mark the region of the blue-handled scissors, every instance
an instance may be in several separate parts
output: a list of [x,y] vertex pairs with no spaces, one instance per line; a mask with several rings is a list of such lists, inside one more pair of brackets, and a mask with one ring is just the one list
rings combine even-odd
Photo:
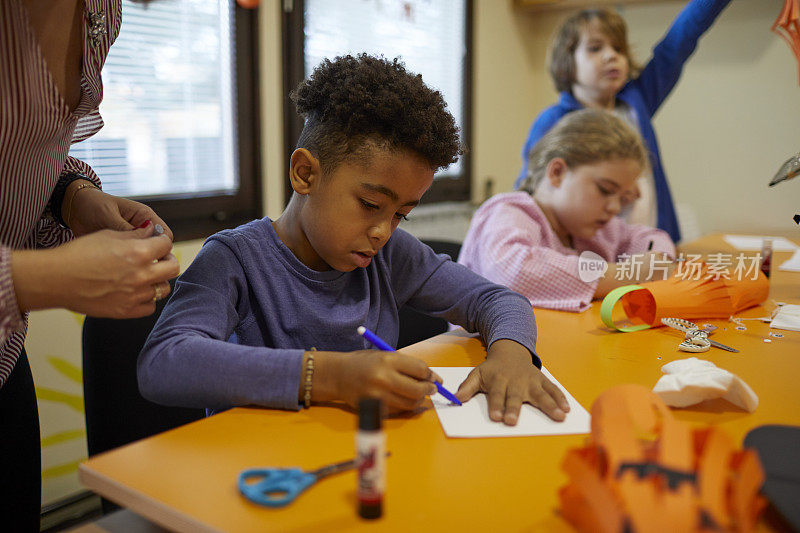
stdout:
[[356,464],[355,459],[328,465],[313,471],[304,471],[299,468],[256,468],[246,470],[239,474],[238,485],[239,490],[247,499],[257,504],[269,507],[282,507],[295,500],[300,493],[322,478],[354,468]]

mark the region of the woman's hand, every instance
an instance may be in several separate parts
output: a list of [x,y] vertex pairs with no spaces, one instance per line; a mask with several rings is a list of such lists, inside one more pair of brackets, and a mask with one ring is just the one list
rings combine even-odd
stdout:
[[109,229],[121,231],[128,231],[139,227],[148,220],[154,224],[160,224],[164,230],[165,234],[172,240],[173,234],[167,225],[150,207],[135,201],[110,195],[94,187],[85,187],[78,190],[79,185],[90,183],[84,180],[75,180],[68,186],[62,208],[62,216],[76,237],[81,236],[104,229]]
[[565,396],[531,361],[531,356],[527,349],[518,343],[507,339],[501,339],[493,343],[489,348],[486,360],[471,371],[456,393],[460,401],[465,402],[479,392],[487,393],[489,416],[493,421],[502,421],[508,425],[516,425],[522,404],[528,403],[538,408],[554,420],[562,422],[570,409]]
[[[414,410],[421,406],[425,398],[437,392],[433,380],[441,381],[441,377],[432,372],[423,361],[403,354],[374,350],[363,350],[348,353],[330,352],[313,352],[315,360],[315,369],[312,384],[312,400],[316,402],[321,401],[343,401],[356,409],[360,397],[372,397],[381,399],[391,413]],[[301,379],[299,398],[303,397],[303,380]]]
[[149,315],[154,312],[156,297],[163,298],[170,292],[168,280],[179,275],[178,260],[171,254],[172,240],[165,235],[153,237],[154,228],[151,223],[146,228],[122,232],[103,230],[78,238],[64,245],[49,250],[21,251],[12,252],[12,275],[18,304],[22,312],[38,309],[60,307],[96,317],[131,318]]

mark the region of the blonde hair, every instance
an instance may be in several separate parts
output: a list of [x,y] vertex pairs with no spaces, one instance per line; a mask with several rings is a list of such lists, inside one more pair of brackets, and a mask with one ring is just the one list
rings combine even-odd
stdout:
[[628,159],[634,160],[644,167],[647,154],[639,134],[618,117],[609,112],[596,109],[583,109],[566,115],[547,133],[539,140],[528,155],[528,173],[517,189],[533,194],[544,176],[548,163],[555,158],[562,158],[570,169],[603,161]]
[[560,92],[571,92],[572,86],[576,79],[576,71],[574,53],[580,41],[582,32],[588,23],[594,20],[598,21],[602,33],[608,37],[614,47],[627,58],[629,69],[629,78],[633,79],[637,77],[641,69],[631,55],[627,37],[627,28],[625,22],[619,14],[609,9],[584,9],[566,19],[556,31],[551,42],[548,60],[550,73],[553,79],[556,89]]

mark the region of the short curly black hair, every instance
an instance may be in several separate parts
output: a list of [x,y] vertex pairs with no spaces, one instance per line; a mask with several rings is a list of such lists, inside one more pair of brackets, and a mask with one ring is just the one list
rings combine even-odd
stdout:
[[325,60],[290,95],[298,113],[306,120],[296,148],[305,148],[320,160],[323,173],[327,175],[342,161],[351,157],[365,158],[371,147],[377,146],[391,150],[408,150],[420,155],[435,171],[456,161],[463,152],[460,145],[458,128],[440,92],[427,87],[420,76],[409,72],[398,58],[391,61],[363,53],[356,56],[347,55]]

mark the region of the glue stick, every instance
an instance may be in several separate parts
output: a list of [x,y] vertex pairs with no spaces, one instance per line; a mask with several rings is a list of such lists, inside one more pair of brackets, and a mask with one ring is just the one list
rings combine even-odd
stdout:
[[385,487],[385,436],[381,427],[381,400],[373,398],[362,398],[359,402],[359,415],[358,430],[356,438],[356,463],[358,475],[358,515],[366,519],[376,519],[382,515],[382,505]]
[[771,268],[772,244],[772,238],[764,238],[763,240],[761,252],[761,265],[760,269],[768,279],[770,278]]

